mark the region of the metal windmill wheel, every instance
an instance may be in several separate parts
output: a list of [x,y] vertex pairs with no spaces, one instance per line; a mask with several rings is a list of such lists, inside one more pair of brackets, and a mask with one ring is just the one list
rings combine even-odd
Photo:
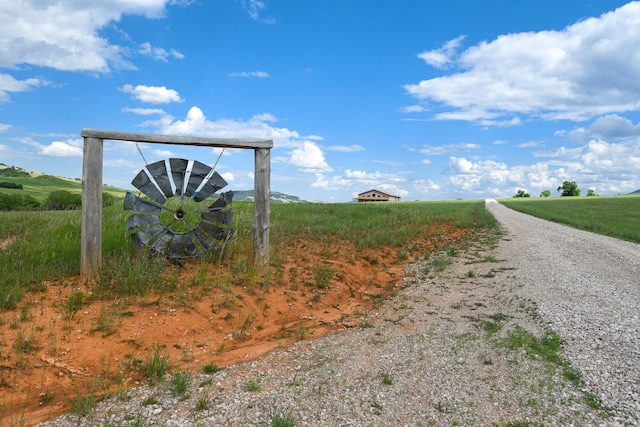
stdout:
[[232,211],[226,208],[232,201],[233,191],[221,193],[218,199],[208,206],[204,202],[217,191],[227,186],[227,182],[212,168],[198,161],[172,158],[149,164],[137,174],[131,184],[149,199],[144,199],[129,192],[125,195],[124,210],[136,211],[129,218],[127,230],[138,250],[148,247],[150,256],[163,256],[176,260],[195,257],[203,258],[207,251],[215,251],[220,249],[220,244],[226,241],[232,234],[231,224]]

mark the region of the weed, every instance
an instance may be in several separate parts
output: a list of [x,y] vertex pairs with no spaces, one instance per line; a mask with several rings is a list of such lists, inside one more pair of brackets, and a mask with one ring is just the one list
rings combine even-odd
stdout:
[[388,385],[392,385],[394,381],[392,376],[388,373],[383,373],[382,376],[382,380],[383,384]]
[[54,399],[55,395],[56,394],[52,391],[48,391],[40,394],[40,404],[41,406],[46,404],[50,402]]
[[248,379],[244,384],[244,390],[246,391],[253,392],[260,391],[261,389],[261,385],[259,380],[257,379]]
[[15,350],[19,354],[31,354],[40,349],[35,338],[32,332],[29,337],[25,337],[24,331],[20,330],[16,338],[14,345]]
[[271,427],[295,427],[296,423],[296,419],[292,414],[288,413],[277,412],[271,415],[271,421],[270,423]]
[[152,384],[160,383],[168,371],[169,363],[169,354],[161,354],[161,346],[157,344],[153,352],[148,358],[146,362],[143,366],[143,370],[146,377]]
[[80,417],[85,417],[90,414],[95,407],[97,402],[97,397],[96,393],[99,387],[99,383],[97,379],[92,382],[87,392],[78,393],[76,398],[72,404],[72,409],[73,413]]
[[443,271],[453,262],[450,257],[445,256],[441,256],[437,258],[432,262],[433,267],[436,271],[437,272],[441,272]]
[[328,288],[330,283],[336,271],[325,265],[321,264],[313,267],[312,272],[315,284],[318,289],[324,289]]
[[211,363],[211,364],[204,365],[202,368],[202,372],[206,374],[213,374],[220,371],[223,368],[219,368],[215,363]]
[[158,399],[154,396],[149,396],[141,402],[141,405],[144,406],[155,405],[159,403]]
[[183,395],[187,390],[191,382],[191,374],[186,371],[179,371],[175,373],[172,379],[171,386],[172,395],[176,396]]
[[80,309],[81,309],[85,302],[85,294],[81,291],[74,291],[66,297],[62,305],[62,311],[70,321]]
[[205,393],[197,398],[195,405],[195,410],[198,411],[203,411],[208,409],[209,407],[209,397],[207,393]]
[[468,279],[469,278],[473,278],[476,277],[476,273],[472,270],[469,270],[467,274]]
[[234,338],[239,339],[245,338],[249,335],[249,331],[253,322],[255,319],[251,314],[247,314],[247,316],[244,321],[240,329],[234,332]]

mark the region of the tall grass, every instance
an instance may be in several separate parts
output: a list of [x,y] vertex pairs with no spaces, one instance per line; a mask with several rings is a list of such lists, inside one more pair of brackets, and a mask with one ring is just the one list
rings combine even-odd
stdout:
[[599,197],[567,197],[523,199],[525,198],[500,199],[501,203],[515,210],[541,218],[575,227],[581,229],[633,242],[640,243],[640,196],[634,195]]
[[423,232],[428,224],[440,222],[452,222],[458,227],[481,227],[494,224],[495,220],[484,208],[483,201],[449,201],[440,202],[366,203],[336,204],[280,204],[271,206],[272,240],[276,245],[296,236],[318,240],[334,238],[355,242],[360,248],[376,247],[381,245],[399,246]]
[[[460,227],[481,227],[493,224],[495,220],[485,209],[482,201],[454,201],[363,204],[271,204],[271,259],[284,258],[290,249],[291,242],[297,239],[315,240],[336,239],[354,242],[359,248],[369,248],[383,245],[398,248],[423,232],[430,223],[448,222]],[[13,309],[25,293],[46,290],[46,280],[59,280],[77,277],[80,263],[81,211],[38,211],[34,212],[0,212],[0,241],[3,245],[0,251],[0,310]],[[126,225],[130,212],[124,210],[121,203],[103,209],[103,266],[97,278],[93,291],[96,297],[119,296],[147,296],[153,293],[174,290],[177,285],[175,276],[168,277],[164,272],[165,260],[150,259],[142,253],[137,254],[130,239],[126,234]],[[229,266],[226,275],[214,279],[232,284],[252,280],[253,236],[253,203],[236,202],[232,205],[234,237],[223,245],[222,252],[209,254],[204,262]]]

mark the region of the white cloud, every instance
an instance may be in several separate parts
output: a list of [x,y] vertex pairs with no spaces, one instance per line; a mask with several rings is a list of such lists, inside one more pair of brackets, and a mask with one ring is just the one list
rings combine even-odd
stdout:
[[200,108],[194,106],[190,108],[184,120],[166,120],[157,123],[159,133],[174,135],[197,135],[202,137],[227,138],[270,139],[274,140],[274,147],[300,147],[300,136],[297,132],[284,128],[275,127],[269,124],[276,121],[275,117],[269,114],[262,114],[256,115],[246,121],[230,119],[209,120],[204,114]]
[[126,84],[118,90],[123,91],[121,92],[132,94],[134,98],[142,102],[154,104],[164,104],[174,102],[184,102],[181,98],[178,92],[172,89],[168,89],[164,86],[152,86],[138,85],[134,87],[130,84]]
[[13,126],[6,124],[4,124],[0,123],[0,133],[8,131]]
[[153,47],[149,42],[145,42],[140,45],[138,52],[139,54],[153,58],[155,60],[163,62],[168,62],[168,58],[171,57],[178,59],[182,59],[186,56],[174,49],[168,51],[163,48]]
[[518,144],[516,147],[519,148],[530,148],[539,147],[543,147],[546,145],[541,141],[529,141]]
[[242,72],[232,73],[228,74],[229,77],[234,77],[253,78],[268,78],[269,74],[265,72],[261,71],[246,71]]
[[235,179],[235,177],[233,173],[231,172],[223,172],[219,174],[224,178],[227,183],[230,183],[234,181]]
[[132,108],[126,107],[122,109],[122,112],[130,112],[136,114],[145,116],[152,115],[158,115],[162,116],[167,115],[165,111],[161,109],[141,108]]
[[182,4],[178,1],[162,0],[126,0],[58,1],[22,0],[0,2],[0,45],[5,46],[0,52],[0,67],[12,68],[22,64],[28,64],[68,71],[89,71],[103,73],[110,71],[112,67],[121,68],[133,68],[132,64],[125,58],[128,48],[112,44],[99,33],[110,23],[119,21],[124,15],[140,15],[150,18],[161,18],[167,4]]
[[452,153],[457,152],[463,152],[475,149],[481,148],[479,144],[469,143],[460,143],[456,144],[450,144],[435,146],[426,145],[422,148],[416,151],[422,154],[429,155],[443,155]]
[[302,146],[294,149],[288,163],[293,166],[301,170],[301,171],[314,173],[319,172],[330,172],[334,170],[327,163],[321,149],[313,142],[305,140]]
[[520,124],[517,115],[530,115],[547,120],[565,119],[580,120],[607,113],[637,110],[640,93],[640,51],[636,48],[640,43],[640,2],[633,2],[599,17],[581,21],[560,31],[545,31],[510,34],[473,46],[454,56],[448,45],[423,59],[436,66],[454,63],[459,69],[452,74],[405,85],[406,92],[430,108],[441,107],[442,111],[434,115],[435,119],[483,121],[486,126]]
[[423,52],[417,56],[423,60],[428,64],[436,68],[442,68],[451,63],[457,53],[457,49],[459,48],[466,36],[460,36],[445,43],[441,48],[434,50]]
[[0,103],[7,102],[9,101],[9,93],[21,92],[30,90],[32,88],[49,84],[46,81],[34,78],[23,80],[18,80],[8,74],[4,74],[0,73]]
[[264,18],[260,15],[266,8],[265,0],[240,0],[244,9],[246,10],[250,17],[254,20],[262,22],[269,24],[275,24],[275,19],[271,18]]
[[591,135],[606,138],[621,138],[640,135],[640,123],[635,125],[628,119],[614,114],[601,117],[595,120],[591,125],[589,129]]
[[40,154],[51,156],[60,157],[83,157],[83,141],[80,137],[80,139],[68,139],[65,141],[53,141],[50,145],[46,146],[42,146],[40,150]]
[[334,146],[329,146],[325,148],[328,151],[332,151],[348,153],[364,151],[365,150],[363,146],[356,144],[352,144],[354,145],[346,146],[340,146],[342,145]]

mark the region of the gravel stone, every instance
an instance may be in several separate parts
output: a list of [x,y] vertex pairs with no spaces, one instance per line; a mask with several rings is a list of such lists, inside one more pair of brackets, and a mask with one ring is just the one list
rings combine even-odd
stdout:
[[[140,420],[145,426],[268,426],[275,415],[290,416],[297,426],[506,426],[510,424],[557,426],[632,426],[640,424],[640,295],[640,245],[612,239],[544,221],[511,210],[489,199],[486,205],[502,225],[502,233],[490,233],[469,243],[458,253],[431,254],[408,267],[396,294],[371,312],[362,313],[359,326],[312,341],[301,341],[257,359],[210,375],[195,373],[185,397],[177,399],[171,392],[169,379],[159,386],[143,386],[101,402],[86,418],[70,414],[39,424],[43,427],[64,426],[126,426]],[[509,337],[522,329],[540,338],[553,330],[562,340],[561,357],[581,372],[583,382],[576,386],[562,376],[563,367],[506,344]],[[248,380],[260,384],[257,391],[246,390]],[[158,405],[142,405],[151,396],[157,400]],[[600,406],[587,404],[599,398]],[[441,272],[441,265],[451,263]]]

